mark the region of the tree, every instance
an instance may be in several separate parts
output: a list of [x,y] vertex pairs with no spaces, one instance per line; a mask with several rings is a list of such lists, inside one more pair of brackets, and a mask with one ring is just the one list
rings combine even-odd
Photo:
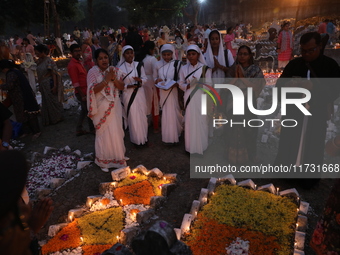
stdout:
[[[43,24],[44,20],[44,0],[0,0],[0,33],[3,33],[7,25],[24,30],[28,30],[32,24]],[[55,6],[54,10],[51,0],[51,6],[53,11],[58,14],[59,22],[60,27],[60,22],[65,20],[70,19],[76,15],[78,0],[53,0]]]
[[94,28],[94,21],[93,6],[93,0],[87,0],[87,9],[89,16],[89,27],[93,32]]
[[183,8],[183,11],[184,15],[188,17],[194,25],[197,25],[198,23],[198,14],[200,10],[201,5],[198,0],[192,0],[188,1],[188,7],[190,6],[193,12],[189,13],[187,11],[188,8]]
[[127,10],[129,20],[134,24],[143,24],[147,23],[152,24],[166,20],[170,20],[173,16],[181,16],[183,8],[187,5],[187,0],[184,1],[180,0],[157,0],[159,1],[151,0],[142,0],[144,1],[136,0],[121,0],[119,5]]

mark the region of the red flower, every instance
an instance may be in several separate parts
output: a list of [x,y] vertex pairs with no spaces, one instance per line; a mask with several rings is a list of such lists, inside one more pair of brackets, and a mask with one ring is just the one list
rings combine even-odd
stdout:
[[313,234],[312,238],[312,242],[317,245],[320,245],[322,243],[323,239],[323,235],[322,231],[321,231],[317,229],[316,229]]
[[137,176],[130,176],[130,179],[134,180],[136,177]]

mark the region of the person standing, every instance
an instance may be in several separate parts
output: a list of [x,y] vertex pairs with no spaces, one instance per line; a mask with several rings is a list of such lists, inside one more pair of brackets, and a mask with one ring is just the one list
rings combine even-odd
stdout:
[[326,19],[319,25],[318,29],[318,33],[322,35],[322,34],[326,34],[327,32],[327,25],[329,21],[330,20]]
[[105,172],[109,172],[109,168],[117,168],[126,166],[125,156],[124,133],[122,122],[122,107],[118,91],[124,89],[124,83],[121,79],[123,75],[118,68],[110,67],[109,58],[107,51],[101,48],[96,50],[95,53],[96,64],[93,68],[89,70],[87,77],[87,103],[89,111],[88,115],[93,121],[96,130],[95,145],[95,154],[96,152],[95,163]]
[[32,35],[31,31],[26,32],[28,33],[26,37],[29,41],[29,43],[33,46],[37,45],[36,44],[35,40],[38,39]]
[[125,44],[123,45],[128,45],[132,46],[135,53],[138,54],[142,45],[143,45],[143,40],[141,36],[138,33],[135,27],[131,26],[129,26],[127,36],[126,34],[125,40]]
[[164,44],[161,49],[161,60],[157,62],[154,71],[154,75],[155,83],[161,84],[165,84],[168,82],[175,82],[170,88],[164,89],[160,89],[160,105],[162,109],[162,119],[161,123],[162,131],[162,142],[171,144],[178,143],[182,130],[182,126],[183,118],[179,104],[178,99],[178,89],[179,71],[181,67],[181,62],[175,59],[175,52],[174,47],[170,44]]
[[31,87],[26,77],[21,71],[17,69],[19,67],[11,60],[0,60],[0,68],[2,72],[6,74],[6,83],[1,85],[0,84],[1,89],[4,89],[8,91],[8,96],[13,106],[16,121],[23,124],[23,131],[25,136],[33,132],[33,140],[37,139],[41,134],[38,120],[37,116],[40,112],[40,108],[36,100],[35,96]]
[[71,53],[72,57],[68,65],[68,73],[75,89],[75,93],[76,97],[80,103],[81,109],[76,128],[76,136],[80,136],[88,133],[83,129],[83,123],[85,118],[87,119],[90,133],[94,133],[95,132],[93,124],[91,119],[87,117],[88,112],[87,105],[87,72],[83,65],[81,61],[81,47],[77,44],[73,44],[70,48]]
[[81,48],[82,49],[82,53],[84,66],[87,71],[93,67],[94,65],[94,63],[92,57],[92,51],[90,46],[91,42],[90,38],[86,38],[88,39],[84,39],[84,42]]
[[206,24],[205,26],[204,24],[204,33],[203,37],[204,43],[204,49],[205,49],[204,51],[205,53],[208,45],[208,38],[211,31],[212,30],[208,27],[210,26]]
[[[258,65],[254,63],[253,54],[248,46],[243,45],[238,49],[236,61],[229,69],[228,76],[235,78],[229,83],[235,85],[242,90],[243,93],[246,98],[244,102],[248,102],[248,88],[252,88],[253,91],[251,101],[254,106],[256,103],[257,99],[265,85],[265,81],[262,70]],[[258,163],[257,152],[257,144],[258,128],[248,126],[236,125],[234,126],[227,126],[226,134],[227,136],[227,147],[228,161],[233,164],[243,164],[249,161],[252,163]],[[233,115],[232,103],[233,99],[228,97],[227,104],[227,119],[231,119],[236,123],[252,119],[256,119],[258,116],[250,112],[248,107],[245,107],[245,115]]]
[[232,55],[235,59],[236,55],[236,50],[232,48],[232,43],[235,39],[235,34],[232,32],[234,31],[233,27],[229,27],[227,30],[227,33],[224,39],[225,45],[227,50],[228,48],[232,54]]
[[201,78],[211,79],[211,69],[207,67],[203,54],[197,45],[189,45],[187,49],[187,55],[188,63],[180,69],[179,77],[180,75],[179,87],[185,92],[184,96],[185,114],[184,118],[185,130],[185,150],[191,154],[202,154],[208,147],[208,135],[209,131],[208,126],[208,120],[207,115],[201,115],[201,97],[203,93],[202,90],[198,89],[200,85],[197,81]]
[[152,118],[154,133],[159,133],[159,98],[158,94],[159,94],[157,87],[154,86],[154,80],[153,75],[155,67],[157,60],[154,56],[155,44],[153,41],[147,41],[142,48],[141,53],[137,56],[136,61],[142,61],[145,72],[147,79],[143,87],[144,89],[147,107],[147,116],[152,115]]
[[35,48],[35,55],[39,58],[37,64],[37,73],[39,85],[39,90],[42,96],[42,110],[41,108],[42,115],[43,125],[47,126],[48,125],[55,124],[63,120],[63,106],[61,102],[60,103],[60,98],[63,97],[63,85],[60,83],[58,81],[57,67],[55,62],[47,55],[49,49],[44,45],[36,45]]
[[34,52],[34,48],[30,43],[30,42],[27,38],[23,38],[22,47],[22,51],[24,54],[29,53],[34,57],[35,56]]
[[74,38],[77,42],[79,44],[81,43],[80,39],[81,41],[81,33],[78,27],[76,26],[73,32]]
[[125,113],[125,126],[129,128],[130,139],[133,144],[140,145],[144,145],[147,141],[148,126],[147,119],[147,106],[144,89],[144,86],[147,79],[145,74],[144,67],[138,62],[134,60],[134,51],[132,46],[127,45],[122,48],[122,55],[118,64],[119,69],[123,72],[123,79],[125,86],[123,93],[123,102]]
[[[275,161],[275,165],[279,165],[312,164],[316,166],[323,164],[327,122],[330,118],[334,100],[339,97],[340,89],[340,85],[329,79],[324,83],[321,78],[340,78],[340,69],[336,61],[328,57],[321,54],[322,45],[321,40],[321,36],[316,32],[310,32],[303,35],[300,40],[301,51],[302,57],[297,58],[289,62],[275,86],[279,89],[286,87],[301,87],[309,90],[311,94],[311,98],[308,103],[311,116],[306,116],[294,106],[287,107],[287,114],[281,119],[293,119],[297,121],[297,126],[293,127],[281,127],[281,131],[278,152]],[[318,179],[304,179],[300,184],[309,189],[320,180]],[[293,78],[299,76],[301,81],[293,83],[287,82],[287,78]],[[292,97],[298,95],[292,93]]]
[[286,21],[282,24],[282,29],[280,33],[279,34],[277,43],[278,63],[278,68],[283,70],[283,69],[288,63],[292,58],[293,50],[293,36],[290,30],[290,22]]

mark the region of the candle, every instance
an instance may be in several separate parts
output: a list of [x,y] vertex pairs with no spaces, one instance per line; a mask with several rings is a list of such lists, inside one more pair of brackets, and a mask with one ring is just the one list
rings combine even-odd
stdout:
[[116,182],[112,182],[111,185],[112,186],[116,187]]
[[83,237],[80,237],[81,242],[83,242]]
[[279,188],[277,188],[277,195],[279,195]]

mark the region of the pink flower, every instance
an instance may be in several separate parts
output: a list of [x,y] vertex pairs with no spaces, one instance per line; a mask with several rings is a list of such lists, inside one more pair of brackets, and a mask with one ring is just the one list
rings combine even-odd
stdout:
[[59,238],[64,241],[67,241],[69,236],[66,234],[63,235]]
[[134,180],[136,177],[137,176],[130,176],[130,179]]

